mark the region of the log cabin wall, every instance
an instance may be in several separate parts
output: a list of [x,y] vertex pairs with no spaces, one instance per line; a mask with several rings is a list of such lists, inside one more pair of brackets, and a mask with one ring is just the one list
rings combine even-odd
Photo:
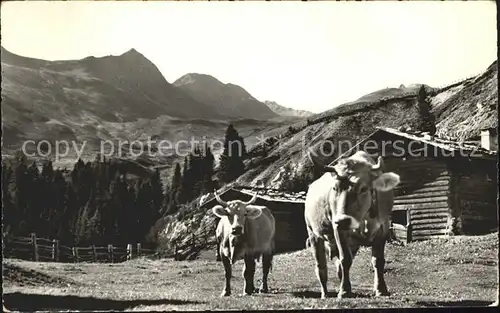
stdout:
[[453,204],[450,200],[451,188],[451,176],[445,155],[441,149],[386,133],[378,133],[371,138],[376,144],[373,149],[362,149],[368,152],[384,156],[384,171],[391,171],[400,175],[401,181],[394,191],[394,202],[392,218],[393,222],[402,225],[411,224],[411,233],[407,239],[411,241],[416,240],[422,240],[449,235],[451,230],[452,210]]
[[457,160],[451,160],[450,164],[453,174],[453,178],[452,193],[454,202],[457,233],[468,235],[476,235],[488,233],[498,228],[498,208],[497,203],[498,189],[496,161],[490,160],[461,158]]
[[[436,158],[416,157],[410,157],[403,159],[392,158],[386,160],[387,171],[393,171],[400,175],[401,179],[401,183],[396,187],[393,210],[393,221],[398,224],[394,217],[399,215],[404,218],[404,225],[411,224],[411,240],[423,240],[448,235],[450,231],[449,223],[451,219],[452,207],[450,201],[450,174],[444,161]],[[406,220],[406,210],[409,210],[410,221]],[[405,214],[398,214],[397,211],[403,211]]]

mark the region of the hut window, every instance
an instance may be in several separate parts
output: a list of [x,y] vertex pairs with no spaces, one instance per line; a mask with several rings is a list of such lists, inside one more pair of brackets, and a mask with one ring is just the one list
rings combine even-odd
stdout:
[[407,215],[406,210],[397,210],[392,212],[392,223],[393,223],[405,226],[407,223]]

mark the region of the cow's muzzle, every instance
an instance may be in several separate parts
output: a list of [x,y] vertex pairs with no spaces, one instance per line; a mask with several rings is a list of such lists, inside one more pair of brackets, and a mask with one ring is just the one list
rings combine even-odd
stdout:
[[344,214],[334,215],[332,222],[337,226],[339,230],[346,230],[355,229],[359,228],[359,223],[354,217],[347,215]]
[[243,227],[241,226],[234,226],[232,229],[232,230],[231,234],[237,236],[242,234],[243,232]]

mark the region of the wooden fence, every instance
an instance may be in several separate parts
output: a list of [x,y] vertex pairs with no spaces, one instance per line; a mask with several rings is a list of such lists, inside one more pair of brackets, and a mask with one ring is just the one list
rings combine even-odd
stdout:
[[102,262],[113,263],[120,262],[141,256],[156,255],[156,249],[145,249],[139,242],[135,245],[129,244],[126,246],[119,246],[109,245],[105,247],[100,247],[93,245],[86,247],[70,247],[60,244],[58,239],[53,240],[42,238],[37,238],[35,233],[32,233],[30,237],[16,237],[6,241],[4,239],[4,257],[13,257],[26,260],[41,261],[64,262]]
[[212,243],[210,239],[214,234],[213,230],[206,229],[197,235],[197,236],[193,234],[186,239],[182,240],[177,240],[173,242],[172,257],[176,260],[180,260],[191,259],[197,255],[201,250],[205,249]]

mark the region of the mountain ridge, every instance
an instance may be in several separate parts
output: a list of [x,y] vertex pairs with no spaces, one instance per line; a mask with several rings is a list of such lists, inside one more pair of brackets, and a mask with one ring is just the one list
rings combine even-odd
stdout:
[[229,116],[235,118],[273,119],[279,116],[263,103],[259,101],[241,86],[231,83],[223,83],[216,78],[207,74],[193,73],[189,73],[182,76],[172,84],[185,92],[193,98],[208,104],[217,112],[223,112]]
[[283,106],[274,101],[267,100],[263,102],[274,112],[280,115],[280,116],[301,117],[308,117],[314,115],[314,113],[304,110],[299,110]]

